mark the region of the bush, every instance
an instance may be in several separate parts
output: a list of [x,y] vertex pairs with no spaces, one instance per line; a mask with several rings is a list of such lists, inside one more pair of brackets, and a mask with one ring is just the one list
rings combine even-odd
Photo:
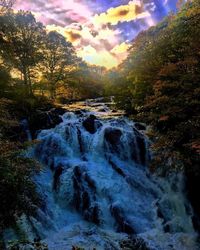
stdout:
[[39,170],[39,165],[35,162],[27,158],[22,157],[19,150],[17,152],[19,145],[1,139],[0,142],[0,198],[1,202],[0,211],[0,229],[10,226],[14,224],[16,219],[23,213],[29,215],[33,215],[35,210],[36,205],[39,205],[39,199],[36,193],[36,188],[32,178]]

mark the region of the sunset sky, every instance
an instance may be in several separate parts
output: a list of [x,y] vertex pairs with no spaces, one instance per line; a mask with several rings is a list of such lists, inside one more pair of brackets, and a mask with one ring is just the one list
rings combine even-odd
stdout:
[[107,67],[108,68],[116,66],[126,57],[128,48],[131,42],[141,30],[143,30],[155,24],[163,18],[169,11],[176,10],[176,6],[177,0],[136,0],[132,1],[128,0],[45,0],[18,0],[13,8],[32,11],[36,18],[47,26],[47,31],[56,30],[66,37],[75,47],[79,56],[89,63]]

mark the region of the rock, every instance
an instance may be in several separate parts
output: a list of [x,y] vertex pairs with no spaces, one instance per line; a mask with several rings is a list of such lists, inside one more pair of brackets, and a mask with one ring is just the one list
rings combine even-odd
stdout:
[[142,165],[146,165],[146,148],[145,139],[142,137],[140,136],[136,138],[138,147],[139,148],[140,158],[140,162]]
[[121,130],[120,130],[116,128],[109,128],[105,130],[105,137],[106,141],[110,143],[111,145],[115,145],[120,143],[120,139],[122,135],[122,134]]
[[60,177],[61,176],[63,172],[63,168],[61,167],[57,167],[54,174],[53,188],[56,192],[57,191],[59,183]]
[[112,113],[117,113],[118,112],[115,108],[114,110],[113,108]]
[[74,114],[78,115],[82,115],[83,114],[82,110],[76,110],[75,109]]
[[108,111],[104,108],[101,108],[97,111],[100,112],[106,112]]
[[125,250],[150,250],[146,245],[146,244],[143,239],[140,238],[135,236],[132,236],[130,237],[126,240],[121,240],[120,243],[120,248]]
[[112,216],[114,217],[116,221],[118,226],[118,230],[121,232],[123,232],[129,234],[135,234],[135,231],[132,226],[124,216],[123,211],[117,206],[111,206],[111,208],[110,208]]
[[126,176],[126,175],[121,168],[116,165],[113,161],[109,160],[109,163],[112,167],[117,173],[125,178]]
[[64,114],[66,111],[65,109],[61,108],[54,108],[48,111],[37,110],[29,119],[29,125],[32,136],[34,139],[36,136],[36,132],[39,130],[45,129],[49,129],[54,127],[60,123],[62,122],[62,118],[60,116]]
[[134,124],[135,128],[138,130],[146,130],[146,126],[144,124],[137,122],[135,123]]
[[85,220],[90,221],[96,224],[100,224],[99,215],[99,208],[97,204],[96,203],[96,193],[95,195],[96,188],[95,183],[88,174],[85,168],[83,167],[76,166],[74,169],[73,181],[74,193],[74,203],[75,207],[83,216]]
[[[146,159],[147,157],[147,151],[145,139],[144,135],[134,128],[134,135],[136,138],[136,144],[134,140],[132,143],[132,159],[136,162],[143,165],[146,165],[148,159]],[[136,149],[137,147],[137,151]]]
[[97,119],[96,116],[92,115],[91,115],[87,118],[85,118],[87,119],[83,121],[83,126],[89,133],[93,134],[95,133],[97,129],[95,125],[95,120]]
[[49,111],[53,114],[57,115],[61,115],[61,116],[68,111],[64,108],[60,107],[57,107],[52,109]]
[[81,131],[77,126],[77,133],[79,145],[80,151],[83,155],[84,149],[84,148],[81,135]]
[[186,174],[186,188],[189,201],[190,201],[194,211],[194,214],[192,219],[193,225],[195,229],[199,234],[200,232],[200,205],[198,191],[200,188],[200,177],[199,164],[197,161],[196,164],[192,166],[192,168],[187,167],[185,172]]

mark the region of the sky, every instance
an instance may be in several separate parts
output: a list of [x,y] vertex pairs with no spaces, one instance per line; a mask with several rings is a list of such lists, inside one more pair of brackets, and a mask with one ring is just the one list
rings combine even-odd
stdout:
[[176,9],[177,0],[93,0],[17,0],[14,8],[18,9],[31,11],[35,15],[36,19],[46,25],[47,31],[55,30],[62,34],[69,41],[75,46],[78,56],[79,56],[89,63],[110,68],[115,67],[125,59],[127,55],[127,51],[131,43],[140,31],[154,25],[160,21],[171,11],[175,11]]

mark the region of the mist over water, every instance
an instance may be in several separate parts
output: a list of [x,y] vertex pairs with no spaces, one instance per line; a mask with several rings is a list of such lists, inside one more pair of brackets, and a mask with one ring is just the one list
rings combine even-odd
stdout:
[[196,235],[192,223],[192,210],[184,194],[184,179],[182,174],[173,175],[168,178],[163,179],[151,174],[148,169],[148,163],[151,157],[149,149],[149,141],[144,132],[137,130],[134,122],[124,117],[122,112],[112,111],[107,104],[90,100],[75,106],[71,105],[70,110],[62,116],[63,122],[52,129],[40,131],[37,138],[40,142],[29,153],[43,164],[42,172],[35,179],[43,203],[36,217],[22,223],[22,227],[26,229],[30,238],[41,237],[48,245],[50,250],[58,249],[62,250],[71,249],[72,245],[82,247],[86,249],[121,249],[120,242],[134,236],[143,239],[148,249],[165,250],[191,250],[199,249],[196,245]]

